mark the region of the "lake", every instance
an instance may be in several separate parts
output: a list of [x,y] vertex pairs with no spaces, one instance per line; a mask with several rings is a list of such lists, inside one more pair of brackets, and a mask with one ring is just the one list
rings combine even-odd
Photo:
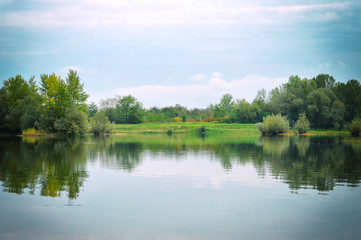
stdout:
[[0,239],[361,239],[361,192],[360,188],[361,172],[361,139],[335,137],[279,137],[239,136],[223,134],[200,137],[194,135],[178,134],[170,135],[150,134],[146,135],[129,135],[93,138],[89,137],[57,140],[36,138],[0,138]]

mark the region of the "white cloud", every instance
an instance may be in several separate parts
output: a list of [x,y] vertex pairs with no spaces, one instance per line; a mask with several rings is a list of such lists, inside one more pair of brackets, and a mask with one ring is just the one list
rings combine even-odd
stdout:
[[212,77],[206,84],[181,85],[175,86],[153,85],[145,85],[137,87],[119,88],[113,94],[122,96],[131,94],[144,104],[144,106],[148,108],[154,106],[162,107],[178,104],[184,105],[191,108],[198,107],[207,107],[210,103],[214,104],[219,102],[219,100],[223,94],[230,93],[235,99],[245,99],[251,102],[256,95],[258,90],[263,87],[267,92],[283,83],[287,82],[288,78],[273,78],[256,75],[248,75],[243,78],[227,81],[219,77]]
[[190,80],[195,81],[203,81],[208,79],[208,76],[206,74],[202,74],[198,73],[190,77]]
[[[207,158],[198,157],[196,162],[191,157],[187,156],[180,157],[166,156],[162,154],[158,154],[156,157],[157,161],[146,161],[141,165],[137,167],[137,171],[134,172],[134,176],[149,178],[172,177],[187,179],[191,187],[198,188],[207,188],[220,189],[224,187],[224,185],[230,182],[235,182],[248,187],[262,187],[274,183],[275,179],[267,174],[261,178],[259,177],[259,173],[251,163],[247,163],[242,165],[232,163],[232,169],[228,174],[224,174],[224,169],[221,168],[218,161],[211,161]],[[236,162],[238,159],[231,159],[232,162]]]
[[[237,24],[250,25],[286,24],[299,19],[303,21],[326,21],[339,19],[338,13],[342,11],[346,11],[352,7],[353,3],[348,2],[302,5],[272,6],[261,6],[256,3],[246,3],[239,1],[225,0],[221,2],[214,0],[204,1],[206,0],[181,0],[165,1],[161,0],[117,1],[104,0],[54,1],[34,1],[42,8],[31,8],[23,10],[13,10],[1,13],[0,18],[0,25],[13,26],[39,26],[62,27],[112,27],[116,26],[128,28],[144,26],[145,27],[154,26],[152,27],[182,25],[192,26],[197,25],[208,25],[208,26]],[[310,13],[313,17],[303,16]],[[286,17],[289,21],[283,21]]]
[[220,78],[224,75],[220,72],[216,71],[212,73],[212,77],[215,78]]

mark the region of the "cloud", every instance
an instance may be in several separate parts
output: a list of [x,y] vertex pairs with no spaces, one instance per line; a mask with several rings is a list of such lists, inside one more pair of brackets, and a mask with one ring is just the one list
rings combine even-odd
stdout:
[[[73,1],[50,1],[38,0],[36,1],[30,1],[33,7],[27,8],[18,8],[14,7],[13,10],[8,10],[0,14],[0,25],[21,27],[28,26],[63,27],[119,27],[128,28],[137,27],[187,25],[185,26],[206,25],[213,27],[216,25],[254,25],[285,24],[290,23],[298,19],[305,21],[334,21],[340,19],[339,13],[347,12],[354,7],[354,3],[350,2],[342,2],[302,5],[264,6],[254,3],[252,4],[239,1],[225,0],[221,2],[214,0],[207,1],[201,0],[176,0],[170,1],[154,0],[124,1],[95,0],[87,1],[83,0]],[[289,21],[284,21],[286,17]]]
[[212,77],[215,78],[220,78],[224,75],[220,72],[216,71],[212,73]]
[[138,87],[118,88],[114,93],[114,95],[132,95],[144,104],[144,106],[148,108],[154,106],[162,107],[171,105],[180,104],[191,108],[198,107],[202,108],[207,107],[210,103],[214,104],[218,103],[222,95],[229,92],[235,99],[245,99],[251,102],[256,95],[259,89],[263,88],[267,91],[269,91],[283,83],[287,82],[288,78],[272,78],[264,76],[254,75],[248,75],[240,79],[236,79],[231,81],[227,81],[219,77],[211,77],[208,82],[204,84],[181,85],[175,86],[153,85],[143,85]]
[[195,81],[202,81],[207,80],[208,76],[206,74],[202,74],[198,73],[190,77],[190,80]]

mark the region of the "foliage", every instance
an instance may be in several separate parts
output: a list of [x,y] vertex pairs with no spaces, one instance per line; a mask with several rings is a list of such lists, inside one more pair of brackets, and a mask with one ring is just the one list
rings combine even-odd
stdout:
[[66,110],[72,106],[76,107],[83,112],[86,112],[87,108],[85,103],[88,97],[88,95],[83,91],[84,84],[81,84],[79,76],[76,71],[70,70],[69,71],[66,81],[62,80],[60,76],[56,76],[54,72],[52,75],[44,74],[40,75],[40,90],[43,101],[43,103],[47,109],[53,110],[55,114],[55,118],[64,118]]
[[345,114],[344,119],[346,122],[350,122],[355,118],[360,118],[361,116],[361,86],[359,82],[359,81],[352,79],[354,80],[350,80],[346,83],[337,82],[334,88],[335,93],[340,101],[344,104]]
[[80,84],[80,78],[77,72],[73,70],[69,70],[66,82],[67,93],[71,104],[76,106],[77,108],[83,112],[87,112],[87,106],[85,103],[89,95],[85,93],[84,88],[84,84]]
[[214,107],[214,116],[217,117],[221,117],[230,116],[232,109],[234,105],[233,96],[230,94],[224,94],[221,99],[219,104],[216,104]]
[[317,88],[332,89],[333,89],[335,83],[335,79],[331,76],[327,74],[319,74],[319,75],[312,79],[317,85]]
[[353,136],[360,136],[361,128],[361,118],[355,118],[348,126],[348,130],[350,131]]
[[141,123],[144,113],[143,105],[134,97],[130,95],[123,97],[119,96],[109,99],[101,101],[101,110],[105,111],[105,114],[111,122],[120,123]]
[[0,115],[0,128],[4,131],[9,131],[15,133],[21,133],[21,130],[34,126],[35,118],[38,117],[41,108],[40,102],[40,98],[37,92],[36,84],[33,77],[30,78],[29,81],[24,80],[20,75],[15,76],[17,77],[12,77],[4,81],[4,85],[1,89],[0,94],[0,108],[1,106]]
[[319,89],[312,91],[307,97],[308,105],[307,110],[307,114],[310,120],[311,126],[315,128],[324,128],[326,129],[335,127],[339,128],[342,123],[344,110],[343,108],[343,104],[338,100],[336,96],[331,90],[327,89],[323,89],[319,88]]
[[172,122],[183,122],[182,118],[178,117],[176,117],[172,119]]
[[210,117],[206,117],[208,118],[205,118],[201,121],[204,122],[221,122],[222,120],[222,118]]
[[98,112],[98,106],[93,102],[91,102],[91,103],[87,105],[87,114],[89,119],[95,116]]
[[276,114],[278,115],[270,115],[268,116],[263,118],[263,122],[262,127],[259,126],[261,125],[258,125],[260,128],[259,130],[261,131],[262,135],[270,135],[268,136],[277,135],[283,133],[287,133],[289,129],[289,122],[285,116],[281,116],[281,114]]
[[39,136],[42,134],[34,128],[29,128],[27,129],[22,131],[22,135],[25,136]]
[[80,135],[85,133],[89,130],[89,126],[86,114],[80,110],[77,106],[72,106],[66,110],[64,118],[57,119],[54,123],[54,127],[59,133],[73,135]]
[[240,100],[238,100],[235,104],[235,106],[232,111],[230,117],[231,122],[244,123],[252,123],[256,122],[258,111],[257,105],[252,105],[249,103],[244,99]]
[[[19,133],[23,130],[34,127],[39,130],[46,130],[50,132],[69,132],[65,123],[68,110],[75,107],[82,112],[86,112],[89,120],[93,118],[99,111],[103,111],[110,122],[125,124],[130,123],[154,123],[178,121],[189,122],[216,122],[225,124],[230,123],[252,123],[261,122],[263,118],[271,114],[275,115],[280,114],[286,117],[291,124],[295,126],[300,114],[305,113],[312,128],[321,129],[341,129],[355,118],[361,118],[361,86],[358,80],[351,80],[346,83],[336,82],[334,78],[327,74],[321,74],[311,79],[290,76],[287,83],[275,88],[269,94],[263,89],[259,90],[252,103],[245,100],[234,99],[231,94],[224,94],[217,105],[210,104],[207,108],[196,108],[190,109],[179,104],[160,108],[156,107],[144,109],[142,103],[132,96],[117,96],[100,102],[99,107],[94,103],[87,105],[85,103],[88,96],[84,91],[84,84],[80,83],[80,78],[76,71],[70,70],[65,80],[54,74],[41,74],[39,88],[32,76],[27,82],[19,75],[5,80],[3,86],[0,90],[0,131],[7,132]],[[74,127],[75,132],[79,131]]]
[[104,111],[100,111],[92,118],[90,122],[91,127],[91,131],[95,134],[93,135],[101,135],[110,133],[112,130],[112,126],[107,116],[106,116]]
[[206,128],[204,124],[203,126],[202,126],[197,129],[198,135],[204,137],[206,133]]
[[298,132],[299,134],[303,134],[310,130],[310,124],[307,118],[305,113],[301,114],[300,114],[299,118],[296,123],[294,127],[297,133]]

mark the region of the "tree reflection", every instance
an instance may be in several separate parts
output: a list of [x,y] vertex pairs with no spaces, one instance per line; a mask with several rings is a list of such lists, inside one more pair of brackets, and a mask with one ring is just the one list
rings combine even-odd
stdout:
[[78,197],[80,189],[83,185],[84,180],[88,177],[85,167],[87,150],[85,145],[78,139],[70,139],[62,141],[27,142],[16,139],[7,140],[7,141],[2,140],[0,148],[0,178],[4,191],[13,193],[22,194],[26,188],[30,194],[35,194],[37,188],[40,188],[40,195],[44,196],[57,197],[65,193],[69,199],[74,199]]
[[86,162],[98,162],[108,168],[115,168],[130,172],[137,168],[147,155],[156,161],[161,154],[163,159],[171,158],[182,159],[190,154],[194,157],[207,155],[211,161],[218,161],[223,169],[230,171],[238,165],[252,164],[260,176],[264,177],[270,174],[275,178],[288,185],[291,190],[306,189],[315,189],[321,192],[333,190],[337,185],[346,185],[352,187],[359,187],[361,177],[361,139],[343,139],[336,137],[261,137],[245,138],[221,136],[213,137],[208,135],[203,139],[198,137],[164,136],[145,136],[80,138],[57,140],[41,140],[37,138],[21,139],[0,139],[0,179],[3,187],[3,191],[20,194],[27,191],[31,194],[38,194],[42,196],[58,197],[64,194],[71,200],[78,197],[85,180],[88,176],[86,169]]
[[[283,145],[272,144],[268,146],[263,145],[267,151],[265,151],[270,167],[273,176],[280,179],[289,185],[291,189],[311,188],[320,191],[328,191],[333,190],[337,182],[346,182],[352,184],[349,186],[359,186],[361,175],[361,157],[356,155],[354,149],[347,144],[343,144],[340,138],[333,138],[317,137],[313,138],[305,137],[294,137],[288,139],[290,145],[285,152]],[[272,151],[272,154],[267,153],[269,148],[279,148],[281,149]],[[270,141],[265,141],[262,143],[267,145]],[[280,153],[275,155],[275,152]]]

